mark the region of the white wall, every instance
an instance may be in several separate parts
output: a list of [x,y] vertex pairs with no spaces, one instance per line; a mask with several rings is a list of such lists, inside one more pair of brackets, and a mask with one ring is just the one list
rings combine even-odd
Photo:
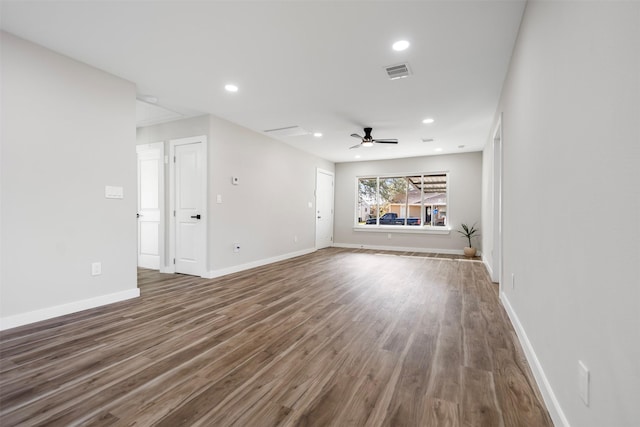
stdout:
[[[317,168],[333,171],[335,167],[332,163],[303,152],[283,143],[214,116],[202,116],[138,129],[138,144],[143,144],[193,136],[206,135],[208,139],[208,174],[209,180],[208,217],[208,270],[212,276],[220,275],[305,252],[315,250],[315,180]],[[239,243],[242,247],[239,253],[233,253],[233,243]],[[231,185],[232,176],[239,177],[240,185]],[[216,203],[217,195],[222,195],[223,204]]]
[[[466,241],[462,236],[455,231],[461,223],[480,224],[481,210],[482,152],[410,158],[390,160],[343,163],[336,164],[336,180],[334,240],[336,245],[351,247],[365,247],[407,250],[430,250],[446,253],[461,253]],[[400,174],[442,172],[449,172],[449,187],[447,217],[452,230],[449,234],[400,233],[392,232],[390,240],[387,232],[361,231],[354,231],[355,208],[357,199],[356,188],[356,178],[362,176],[374,176],[386,174]],[[474,246],[480,247],[480,239],[474,239]]]
[[[135,122],[135,86],[131,83],[3,32],[2,37],[2,117],[1,260],[0,307],[3,329],[101,304],[138,295],[136,284]],[[105,185],[124,187],[124,200],[105,199]],[[102,262],[102,275],[91,277],[91,262]]]
[[[209,129],[209,115],[201,115],[201,116],[178,120],[145,127],[139,127],[137,130],[137,140],[136,144],[146,144],[164,141],[166,142],[172,139],[176,139],[195,136],[208,135]],[[169,146],[167,142],[165,148],[165,154],[169,154]],[[168,179],[168,170],[166,176]]]
[[[503,301],[513,319],[557,425],[637,427],[640,411],[640,214],[640,2],[554,2],[532,1],[528,3],[499,107],[503,114],[504,182],[504,266]],[[591,399],[587,407],[578,396],[578,360],[582,360],[591,371]],[[511,288],[511,274],[515,275],[515,288]]]
[[[209,267],[214,273],[228,271],[234,267],[280,257],[287,254],[313,250],[315,246],[315,184],[317,168],[334,171],[335,167],[333,163],[303,152],[283,143],[211,115],[209,164],[210,188],[209,208],[210,214],[209,230],[210,250]],[[241,243],[242,250],[238,253],[233,252],[233,242]],[[236,186],[231,183],[232,175],[240,178],[240,184]],[[219,194],[223,196],[223,204],[217,204],[215,197]]]

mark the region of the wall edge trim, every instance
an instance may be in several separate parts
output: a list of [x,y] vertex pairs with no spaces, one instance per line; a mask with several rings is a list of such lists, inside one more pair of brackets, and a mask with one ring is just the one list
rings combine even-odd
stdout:
[[90,309],[117,302],[139,297],[140,295],[140,288],[136,288],[77,301],[18,314],[4,317],[0,317],[0,330],[4,330],[26,325]]
[[266,265],[296,257],[309,254],[315,252],[316,248],[311,248],[298,251],[292,252],[272,257],[262,259],[234,266],[219,269],[211,270],[201,277],[208,279],[211,279],[235,273]]
[[[493,276],[493,270],[490,264],[485,256],[483,254],[482,259],[482,261],[488,273],[490,278],[494,277]],[[495,282],[491,281],[493,282],[491,283],[497,283]]]
[[[378,245],[368,245],[344,243],[334,243],[333,247],[352,249],[384,250],[392,251],[405,252],[432,253],[454,255],[464,255],[464,251],[460,249],[425,248],[421,247],[402,247]],[[481,256],[482,254],[479,250],[476,256]]]
[[570,427],[569,421],[567,419],[546,375],[531,343],[517,315],[504,292],[500,292],[500,300],[514,328],[519,341],[524,351],[527,360],[533,373],[536,382],[541,392],[544,401],[554,424],[559,426]]

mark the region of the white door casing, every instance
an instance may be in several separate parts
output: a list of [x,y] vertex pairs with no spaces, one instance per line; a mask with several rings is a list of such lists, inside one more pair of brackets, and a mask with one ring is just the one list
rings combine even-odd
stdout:
[[317,169],[316,180],[316,242],[315,247],[318,249],[329,247],[333,245],[333,231],[334,209],[334,173],[320,169]]
[[207,236],[207,157],[206,136],[179,139],[170,141],[171,158],[170,167],[172,221],[171,222],[171,257],[175,267],[174,272],[200,276],[206,276]]
[[158,142],[136,146],[137,158],[137,186],[138,248],[138,266],[159,271],[164,260],[164,142]]
[[499,283],[502,287],[502,192],[503,181],[502,162],[503,139],[502,134],[502,114],[500,114],[493,138],[493,227],[492,277],[492,281]]

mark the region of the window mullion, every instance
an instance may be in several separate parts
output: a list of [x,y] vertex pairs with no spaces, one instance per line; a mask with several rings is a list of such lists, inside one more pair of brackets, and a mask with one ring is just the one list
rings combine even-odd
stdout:
[[381,202],[380,193],[380,176],[376,177],[376,225],[380,226],[380,200]]
[[424,196],[425,176],[421,174],[421,186],[420,190],[421,196],[420,205],[421,219],[421,223],[424,227],[425,224],[426,218],[426,213],[424,203]]
[[409,177],[405,177],[406,184],[405,193],[405,216],[404,225],[407,226],[408,224],[408,219],[410,215],[409,208]]

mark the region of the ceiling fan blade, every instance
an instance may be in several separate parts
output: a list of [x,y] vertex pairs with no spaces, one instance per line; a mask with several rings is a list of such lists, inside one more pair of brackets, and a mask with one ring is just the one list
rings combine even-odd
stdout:
[[398,142],[398,140],[396,139],[386,139],[382,140],[374,139],[373,142],[378,143],[384,143],[397,144]]
[[356,144],[358,145],[355,145],[349,148],[350,149],[360,148],[361,146],[361,144]]
[[351,136],[356,138],[363,139],[363,137],[357,134],[353,133],[352,135],[351,133]]

